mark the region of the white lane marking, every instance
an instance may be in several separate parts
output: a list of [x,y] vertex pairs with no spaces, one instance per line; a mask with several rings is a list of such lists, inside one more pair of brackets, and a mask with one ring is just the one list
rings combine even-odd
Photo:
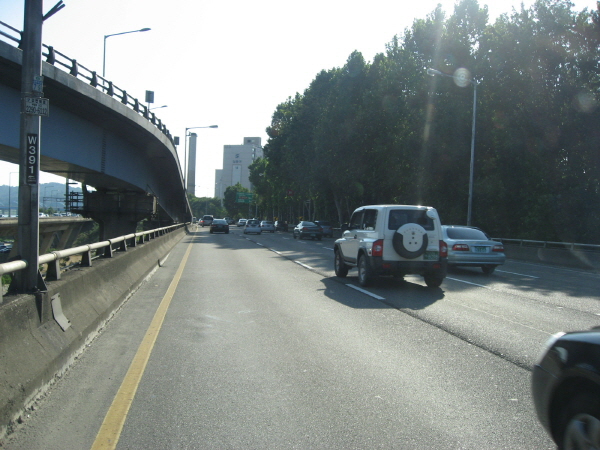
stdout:
[[515,275],[528,277],[531,278],[538,279],[541,278],[536,276],[524,274],[512,272],[501,270],[496,269],[497,272],[499,272],[511,274]]
[[459,279],[448,277],[445,278],[451,280],[455,281],[460,282],[467,284],[484,288],[491,290],[496,290],[494,289],[484,285],[473,283]]
[[283,255],[282,252],[276,251],[278,250],[270,249],[269,250],[281,256]]
[[304,264],[299,261],[292,261],[295,263],[301,266],[310,270],[314,270],[314,268],[305,264]]
[[363,293],[369,296],[378,300],[385,300],[385,298],[377,295],[368,291],[351,284],[346,284],[346,286],[347,286],[358,291]]
[[332,251],[335,249],[327,247],[322,247],[327,250],[332,250]]

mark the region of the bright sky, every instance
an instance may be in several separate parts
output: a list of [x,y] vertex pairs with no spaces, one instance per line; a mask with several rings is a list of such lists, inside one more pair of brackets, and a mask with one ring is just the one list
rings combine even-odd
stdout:
[[[168,106],[154,111],[174,136],[180,136],[179,157],[183,167],[183,138],[185,128],[218,125],[218,129],[191,130],[198,134],[196,180],[197,197],[214,195],[214,170],[222,167],[223,145],[241,145],[244,137],[259,136],[266,143],[266,131],[276,106],[297,92],[303,93],[320,70],[343,66],[352,51],[359,50],[368,62],[378,53],[385,51],[385,45],[411,25],[414,19],[424,18],[440,3],[448,14],[452,13],[455,0],[372,0],[366,3],[343,0],[224,0],[63,0],[67,6],[44,23],[43,42],[74,59],[89,69],[102,73],[104,36],[148,27],[151,31],[109,37],[106,41],[106,77],[135,97],[143,101],[147,89],[155,92],[155,106]],[[0,20],[18,29],[23,29],[24,0],[0,0]],[[480,0],[480,4],[488,4],[491,18],[520,7],[520,0]],[[19,170],[15,165],[0,162],[0,184],[9,185],[9,173]],[[597,0],[575,0],[576,10],[595,9]],[[43,173],[41,182],[57,181],[64,182],[62,178]],[[45,0],[45,13],[59,0]],[[12,175],[12,185],[18,185],[17,175]],[[533,0],[525,0],[524,5],[529,7]]]

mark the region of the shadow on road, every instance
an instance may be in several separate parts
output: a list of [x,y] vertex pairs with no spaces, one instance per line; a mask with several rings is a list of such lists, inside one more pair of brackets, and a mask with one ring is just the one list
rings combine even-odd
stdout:
[[321,279],[324,286],[324,292],[327,297],[351,308],[369,308],[373,309],[386,308],[420,310],[444,298],[444,291],[440,288],[431,288],[407,281],[389,277],[380,277],[372,288],[362,289],[383,298],[383,300],[377,299],[350,287],[348,285],[358,286],[351,277],[343,281],[336,277]]

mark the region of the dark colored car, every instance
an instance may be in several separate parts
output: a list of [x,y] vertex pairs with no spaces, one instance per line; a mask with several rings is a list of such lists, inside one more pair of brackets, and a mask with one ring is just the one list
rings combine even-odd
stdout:
[[275,222],[275,227],[276,231],[283,231],[287,232],[288,230],[288,222],[279,220]]
[[321,240],[323,235],[321,227],[313,222],[306,221],[302,221],[293,229],[293,235],[294,239],[298,238],[301,239],[309,237],[313,239]]
[[327,221],[315,221],[314,223],[321,227],[322,228],[323,236],[326,237],[333,237],[333,228],[331,223]]
[[210,233],[221,232],[228,234],[229,232],[229,225],[226,220],[222,219],[213,219],[212,223],[210,225]]
[[588,331],[555,334],[546,344],[546,349],[540,360],[534,367],[532,375],[532,394],[535,407],[539,420],[560,449],[600,449],[600,326]]

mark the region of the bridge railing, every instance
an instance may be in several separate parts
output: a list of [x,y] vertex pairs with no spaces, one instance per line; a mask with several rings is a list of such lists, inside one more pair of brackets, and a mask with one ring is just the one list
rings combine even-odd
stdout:
[[[57,67],[75,77],[80,79],[84,79],[88,84],[119,100],[123,104],[127,106],[142,116],[154,125],[175,145],[174,139],[168,129],[156,115],[150,111],[149,107],[142,104],[138,99],[131,96],[123,89],[117,86],[94,71],[78,63],[76,59],[71,58],[50,46],[43,44],[42,55],[46,58],[46,62]],[[18,48],[21,48],[22,40],[22,32],[0,20],[0,36],[6,39],[10,42],[16,43]]]
[[561,242],[541,241],[518,239],[498,238],[494,238],[494,240],[498,240],[507,245],[514,245],[522,247],[557,249],[593,252],[600,252],[600,245],[573,243]]
[[[80,246],[63,250],[55,251],[39,256],[38,260],[40,266],[46,265],[45,275],[44,279],[48,281],[53,281],[61,279],[61,272],[68,268],[61,268],[61,260],[73,256],[80,256],[81,260],[76,267],[91,267],[93,259],[101,257],[112,258],[114,251],[127,251],[127,247],[134,247],[186,226],[186,224],[176,224],[170,226],[139,232],[129,234],[104,241]],[[4,291],[4,274],[13,274],[28,267],[28,263],[23,260],[16,260],[0,264],[0,303],[2,303],[2,298]]]

